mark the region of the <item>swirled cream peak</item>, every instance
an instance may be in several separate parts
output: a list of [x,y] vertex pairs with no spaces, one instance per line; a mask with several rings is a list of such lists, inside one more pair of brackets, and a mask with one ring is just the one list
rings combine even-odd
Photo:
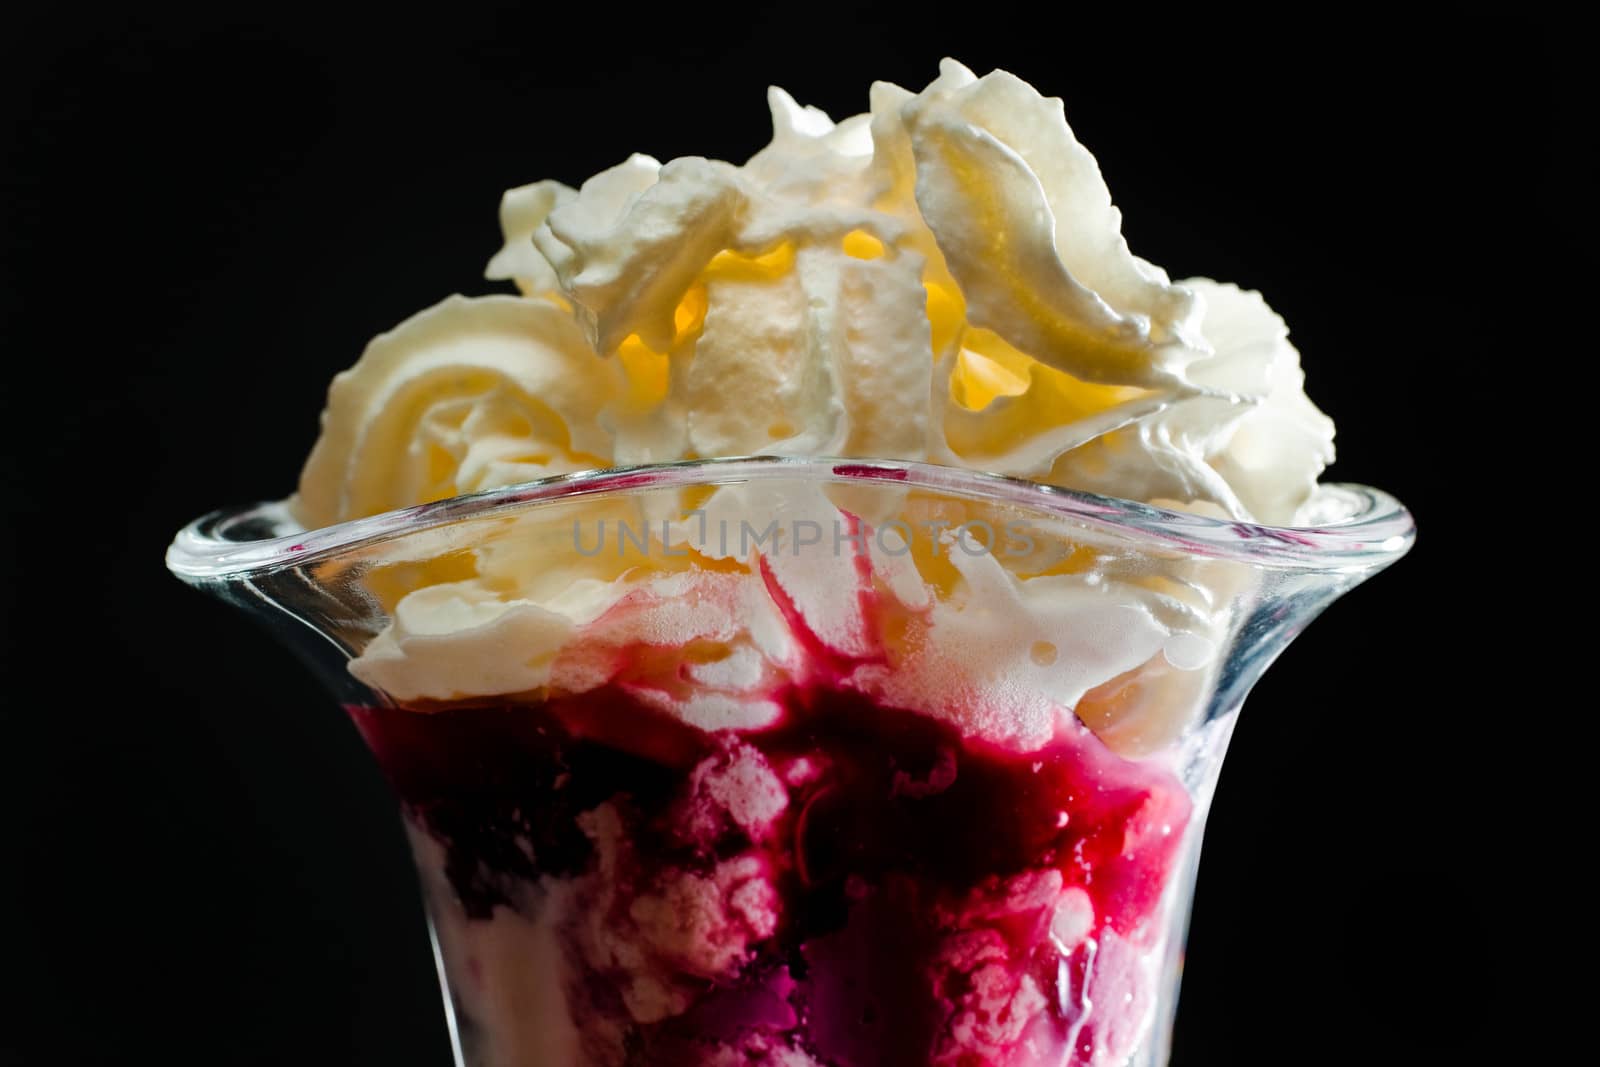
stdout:
[[773,142],[742,166],[690,156],[664,164],[639,154],[573,188],[548,180],[508,191],[500,208],[505,244],[489,263],[488,278],[514,281],[521,295],[448,299],[375,339],[355,366],[337,377],[292,510],[309,527],[577,469],[737,454],[795,454],[929,460],[1270,523],[1292,523],[1331,455],[1332,424],[1304,396],[1298,358],[1282,323],[1257,294],[1198,278],[1178,283],[1129,251],[1098,166],[1068,128],[1061,103],[1000,70],[981,78],[949,59],[920,94],[881,82],[871,88],[870,112],[839,122],[772,89]]

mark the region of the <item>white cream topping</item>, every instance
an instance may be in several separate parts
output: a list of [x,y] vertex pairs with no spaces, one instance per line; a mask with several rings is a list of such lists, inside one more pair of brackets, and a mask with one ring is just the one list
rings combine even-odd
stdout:
[[371,341],[358,364],[334,378],[322,420],[323,432],[308,460],[290,508],[309,527],[488,488],[602,465],[611,443],[597,423],[604,406],[622,390],[616,365],[597,360],[571,317],[548,303],[503,296],[468,299],[454,296]]
[[[1061,103],[1002,71],[980,78],[950,59],[922,93],[874,84],[868,113],[839,122],[772,89],[773,142],[742,166],[690,156],[666,163],[639,154],[573,188],[548,180],[508,191],[500,207],[504,245],[488,264],[488,278],[515,281],[521,296],[453,297],[374,340],[357,364],[334,380],[320,438],[290,507],[308,527],[572,470],[699,457],[764,453],[929,460],[1266,523],[1293,523],[1332,454],[1332,424],[1306,399],[1298,358],[1283,323],[1256,294],[1200,278],[1177,283],[1130,251],[1097,164],[1068,128]],[[416,589],[399,601],[392,625],[353,664],[358,677],[402,700],[518,693],[606,673],[590,661],[561,664],[563,649],[613,633],[606,614],[639,595],[664,605],[663,575],[578,560],[522,559],[503,547],[479,553],[477,575]],[[976,648],[1014,683],[1066,706],[1168,648],[1165,671],[1201,659],[1148,588],[1104,574],[1023,578],[1000,562],[961,564],[956,591],[928,600],[929,576],[879,549],[863,566],[898,604],[930,620],[928,633]],[[793,668],[792,638],[723,634],[685,617],[678,641],[714,640],[729,647],[725,667],[695,666],[710,704],[684,714],[719,723],[774,670]],[[819,604],[855,590],[822,573],[793,580],[742,557],[746,585],[679,591],[730,611],[772,580]],[[978,616],[1070,635],[1053,664],[1019,665],[1008,651],[1022,630],[974,628]],[[859,644],[875,639],[843,603],[812,613]],[[1212,642],[1202,611],[1185,631]],[[779,572],[806,568],[805,560],[773,560]]]

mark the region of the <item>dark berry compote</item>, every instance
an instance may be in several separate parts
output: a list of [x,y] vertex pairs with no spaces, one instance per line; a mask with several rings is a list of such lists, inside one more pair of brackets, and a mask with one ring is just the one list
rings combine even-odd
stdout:
[[1123,1063],[1149,1031],[1165,952],[1166,892],[1190,815],[1190,795],[1166,768],[1117,756],[1071,717],[1048,745],[1021,752],[965,735],[945,720],[811,680],[772,695],[782,713],[761,728],[705,730],[663,712],[620,685],[538,702],[353,708],[351,713],[401,797],[421,863],[469,1061],[507,1067],[826,1065],[830,1067],[1082,1067]]

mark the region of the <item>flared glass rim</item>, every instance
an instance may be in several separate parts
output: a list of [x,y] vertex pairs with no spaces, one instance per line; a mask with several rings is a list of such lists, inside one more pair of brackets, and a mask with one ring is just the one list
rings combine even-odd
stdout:
[[1318,512],[1339,516],[1323,525],[1280,527],[1207,517],[1000,475],[919,462],[866,459],[760,456],[710,459],[582,471],[450,498],[310,530],[299,527],[283,501],[213,511],[181,529],[167,552],[167,568],[186,581],[234,580],[310,563],[429,529],[585,497],[768,480],[799,479],[840,484],[860,482],[936,491],[975,500],[1031,509],[1044,515],[1081,522],[1160,551],[1239,561],[1271,569],[1366,572],[1384,567],[1408,551],[1416,535],[1413,517],[1393,496],[1368,486],[1334,482],[1319,487]]

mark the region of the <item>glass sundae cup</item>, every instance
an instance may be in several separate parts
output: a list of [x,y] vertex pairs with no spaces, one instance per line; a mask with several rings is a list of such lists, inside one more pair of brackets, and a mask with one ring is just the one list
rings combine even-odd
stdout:
[[[1166,1061],[1191,890],[1208,803],[1239,708],[1257,676],[1320,610],[1409,549],[1413,522],[1390,496],[1359,486],[1322,486],[1311,527],[1281,528],[1217,519],[937,465],[857,459],[732,458],[569,474],[304,531],[281,504],[210,514],[179,533],[167,561],[178,577],[253,613],[317,671],[365,738],[398,796],[428,904],[458,1064],[476,1067],[627,1065],[1156,1065]],[[496,591],[545,587],[563,604],[559,613]]]

